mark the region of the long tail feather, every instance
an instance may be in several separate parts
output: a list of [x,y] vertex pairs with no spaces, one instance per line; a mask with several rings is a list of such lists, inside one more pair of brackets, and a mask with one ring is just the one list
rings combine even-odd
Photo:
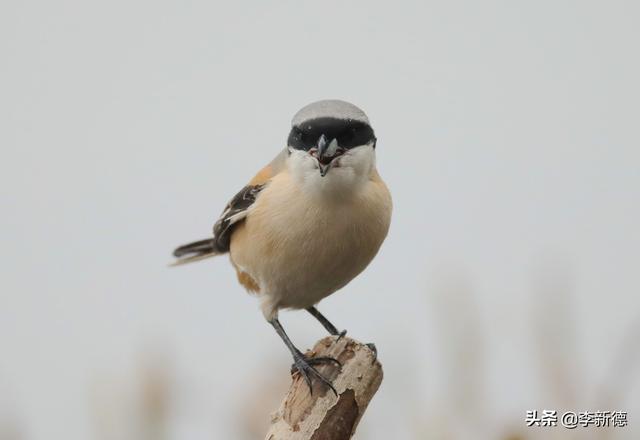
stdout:
[[218,255],[219,253],[215,246],[215,242],[214,239],[206,239],[183,245],[175,249],[173,255],[178,259],[169,266],[176,266],[200,260]]

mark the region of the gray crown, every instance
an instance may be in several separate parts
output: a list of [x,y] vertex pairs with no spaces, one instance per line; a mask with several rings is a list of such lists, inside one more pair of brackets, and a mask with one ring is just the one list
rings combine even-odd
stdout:
[[356,106],[348,102],[340,100],[321,100],[307,105],[297,112],[292,119],[292,126],[299,126],[307,121],[319,118],[332,118],[346,120],[353,120],[362,122],[369,124],[368,118],[364,112]]

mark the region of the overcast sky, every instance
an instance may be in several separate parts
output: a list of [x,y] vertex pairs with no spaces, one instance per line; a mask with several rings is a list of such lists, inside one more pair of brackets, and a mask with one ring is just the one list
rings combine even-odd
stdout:
[[[416,392],[413,418],[425,423],[452,396],[447,387],[463,379],[446,359],[465,354],[466,330],[480,329],[481,339],[469,345],[470,361],[481,363],[483,398],[494,424],[524,429],[524,411],[555,404],[540,376],[535,325],[563,309],[562,325],[546,327],[550,343],[568,336],[577,395],[573,410],[598,410],[594,388],[608,381],[611,365],[640,314],[640,179],[639,80],[640,7],[635,2],[417,2],[331,1],[304,6],[299,2],[272,2],[32,1],[6,1],[0,7],[0,268],[0,422],[17,426],[27,440],[98,438],[95,401],[121,398],[108,384],[126,382],[147,351],[164,355],[180,385],[171,430],[173,439],[238,438],[237,389],[250,390],[257,375],[287,379],[289,354],[259,312],[258,303],[238,286],[226,256],[175,270],[165,267],[176,244],[206,237],[227,200],[284,145],[293,113],[311,101],[332,97],[350,101],[366,110],[378,136],[378,166],[395,199],[391,232],[376,260],[359,278],[321,304],[319,309],[358,340],[376,342],[385,368],[385,380],[363,423],[368,439],[415,436],[406,419],[407,392]],[[283,313],[283,323],[296,343],[306,348],[324,334],[321,327],[305,313]],[[620,409],[640,411],[640,380],[634,381]],[[565,305],[554,303],[556,289],[566,296]]]

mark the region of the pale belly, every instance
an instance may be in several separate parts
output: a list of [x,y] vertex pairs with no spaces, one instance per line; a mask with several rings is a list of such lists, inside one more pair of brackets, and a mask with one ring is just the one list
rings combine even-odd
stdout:
[[285,182],[276,182],[262,194],[246,220],[233,235],[231,246],[231,259],[238,270],[250,276],[259,287],[263,311],[267,317],[272,316],[281,308],[305,308],[313,305],[345,285],[366,268],[376,254],[386,235],[390,220],[390,200],[386,192],[386,197],[372,197],[365,187],[360,197],[347,203],[330,201],[328,206],[317,200],[311,200],[294,193],[295,189]]

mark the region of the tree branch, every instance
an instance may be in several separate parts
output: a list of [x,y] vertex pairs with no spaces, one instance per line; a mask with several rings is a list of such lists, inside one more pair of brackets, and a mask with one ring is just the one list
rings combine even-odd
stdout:
[[379,387],[383,376],[381,364],[376,360],[375,353],[367,346],[347,337],[343,337],[336,341],[337,337],[327,337],[317,342],[308,356],[329,356],[339,360],[342,364],[342,369],[332,363],[316,367],[320,373],[332,382],[338,393],[337,398],[330,389],[317,380],[313,380],[313,391],[311,395],[307,384],[298,374],[294,374],[290,388],[279,409],[272,417],[272,424],[264,440],[347,440],[351,438],[367,406]]

